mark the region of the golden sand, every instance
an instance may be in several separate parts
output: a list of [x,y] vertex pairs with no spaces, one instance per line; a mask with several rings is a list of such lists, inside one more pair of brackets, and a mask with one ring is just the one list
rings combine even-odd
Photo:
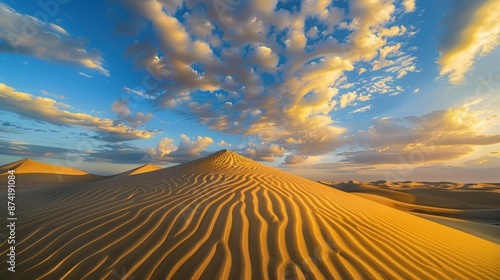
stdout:
[[[136,279],[407,279],[500,279],[500,245],[339,190],[259,164],[232,152],[222,151],[190,163],[137,175],[72,186],[37,190],[18,194],[19,209],[18,246],[16,279]],[[0,272],[0,279],[12,279],[5,266],[6,249],[1,252],[3,266]],[[7,248],[4,241],[0,248]]]

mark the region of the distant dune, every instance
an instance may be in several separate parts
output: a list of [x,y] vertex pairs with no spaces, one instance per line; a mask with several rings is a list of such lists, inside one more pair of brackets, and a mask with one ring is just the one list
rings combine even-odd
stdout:
[[32,160],[28,158],[5,165],[0,166],[0,181],[6,181],[8,170],[14,170],[17,177],[16,183],[19,187],[18,190],[20,191],[29,189],[30,190],[35,188],[65,184],[73,184],[100,180],[108,177],[105,176],[100,176],[88,173],[77,169],[55,165],[48,164]]
[[115,176],[119,177],[126,176],[131,176],[146,173],[159,170],[163,168],[160,167],[155,165],[150,164],[146,164],[139,167],[125,172],[117,175]]
[[322,183],[393,208],[411,213],[418,216],[473,234],[500,244],[500,184],[486,183],[466,184],[446,182],[396,182],[380,181],[368,183],[362,182],[349,181],[340,183],[334,183],[322,182]]
[[8,170],[12,170],[15,169],[17,174],[35,173],[46,174],[53,174],[76,175],[86,175],[90,173],[79,170],[72,168],[53,165],[35,161],[28,158],[22,160],[11,163],[0,167],[0,175],[6,174]]
[[[208,157],[188,163],[147,173],[59,188],[41,189],[19,194],[17,260],[15,279],[133,279],[296,279],[500,279],[500,245],[339,190],[262,165],[230,151],[220,151]],[[11,273],[6,270],[6,242],[2,242],[0,279],[13,279]],[[6,206],[4,194],[1,203]]]

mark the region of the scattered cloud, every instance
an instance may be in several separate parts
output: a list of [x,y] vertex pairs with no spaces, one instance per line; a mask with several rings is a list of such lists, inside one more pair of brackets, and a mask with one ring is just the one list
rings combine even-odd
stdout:
[[0,110],[6,110],[27,118],[57,125],[82,127],[93,130],[100,134],[103,140],[112,142],[139,139],[144,139],[152,137],[155,133],[154,131],[141,130],[137,130],[122,124],[115,124],[111,119],[105,119],[82,113],[75,113],[65,110],[68,104],[60,103],[53,99],[43,97],[39,97],[26,93],[20,92],[4,84],[0,84]]
[[93,78],[94,77],[83,72],[79,72],[78,74],[85,77],[89,78]]
[[88,41],[84,38],[77,38],[73,37],[65,30],[61,27],[51,23],[49,24],[29,15],[17,13],[15,10],[5,4],[0,3],[0,36],[0,40],[3,41],[0,45],[0,52],[15,53],[32,56],[52,62],[66,64],[77,67],[83,67],[95,70],[108,77],[110,73],[103,67],[104,61],[102,55],[99,51],[94,49],[88,50],[86,46]]
[[146,99],[152,99],[150,100],[156,99],[156,96],[145,93],[143,90],[136,89],[132,89],[128,87],[124,87],[123,90],[129,94],[135,96]]
[[52,93],[49,92],[45,90],[44,90],[39,91],[43,94],[53,98],[57,98],[64,99],[65,97],[64,95],[60,95]]
[[113,125],[118,125],[123,123],[127,124],[133,128],[136,128],[147,123],[152,119],[153,115],[150,113],[145,114],[141,112],[137,112],[134,116],[130,110],[129,101],[123,98],[119,98],[112,104],[111,109],[114,112],[119,114]]
[[167,137],[162,138],[159,142],[156,148],[147,149],[147,155],[143,156],[143,160],[156,160],[164,162],[183,163],[211,154],[205,150],[205,149],[213,143],[213,139],[209,137],[203,137],[199,136],[195,139],[191,140],[187,135],[181,133],[179,145],[175,145],[175,140]]
[[[330,152],[346,141],[342,135],[346,130],[335,122],[335,109],[357,104],[358,93],[352,91],[338,97],[340,87],[347,87],[349,83],[342,82],[347,72],[357,71],[361,75],[367,68],[354,68],[357,63],[369,62],[381,55],[393,63],[387,67],[397,66],[390,75],[402,77],[411,70],[404,69],[399,43],[392,38],[408,35],[408,28],[402,25],[393,25],[395,18],[404,16],[396,10],[401,3],[358,0],[348,2],[348,9],[326,1],[312,1],[295,12],[285,9],[276,9],[278,2],[241,2],[233,12],[220,14],[214,5],[199,5],[198,1],[138,1],[126,0],[126,12],[132,14],[133,21],[118,26],[123,34],[134,36],[143,27],[150,23],[155,31],[155,40],[135,42],[128,47],[127,55],[133,59],[138,67],[148,68],[159,83],[153,92],[159,94],[154,102],[164,108],[171,108],[187,119],[194,120],[214,130],[232,134],[241,134],[260,143],[273,143],[289,152],[302,156],[316,155],[319,151]],[[358,101],[366,101],[376,96],[365,90]],[[185,8],[191,11],[180,19],[176,15]],[[313,20],[317,23],[308,27],[306,21]],[[342,32],[344,40],[336,38]]]
[[345,108],[346,106],[350,105],[354,106],[355,105],[354,101],[356,100],[358,96],[356,92],[350,92],[346,94],[345,94],[340,97],[339,103],[341,108]]
[[414,11],[416,7],[415,6],[415,0],[405,0],[403,1],[403,5],[404,7],[406,12],[412,12]]
[[308,156],[297,155],[295,154],[291,154],[287,156],[284,161],[285,164],[297,164],[305,162],[308,158]]
[[218,142],[218,146],[221,147],[231,147],[233,146],[229,143],[223,140],[221,140]]
[[263,143],[259,144],[254,144],[251,140],[247,146],[242,152],[243,155],[258,161],[274,162],[278,157],[282,157],[285,152],[285,149],[276,144],[267,144]]
[[370,110],[372,105],[368,105],[361,107],[353,111],[352,113],[362,113],[367,111]]

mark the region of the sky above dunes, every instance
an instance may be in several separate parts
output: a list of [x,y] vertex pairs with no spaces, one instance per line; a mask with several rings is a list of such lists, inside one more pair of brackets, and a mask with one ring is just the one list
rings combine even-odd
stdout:
[[494,0],[404,1],[261,1],[226,0],[206,1],[129,0],[87,1],[50,0],[46,1],[3,1],[0,5],[0,164],[28,157],[101,174],[123,171],[134,165],[149,163],[167,166],[188,161],[225,148],[270,165],[315,179],[334,180],[356,179],[486,181],[500,181],[500,175],[493,170],[500,168],[500,49],[500,3]]

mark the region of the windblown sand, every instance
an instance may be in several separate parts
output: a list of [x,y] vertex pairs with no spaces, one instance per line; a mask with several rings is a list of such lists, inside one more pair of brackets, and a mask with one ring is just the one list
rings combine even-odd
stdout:
[[[190,163],[148,173],[84,184],[18,193],[17,264],[15,277],[5,269],[6,243],[2,243],[0,279],[126,279],[130,277],[137,279],[402,279],[500,279],[500,246],[480,238],[326,186],[264,166],[231,152],[224,151]],[[4,195],[1,205],[6,205]]]

